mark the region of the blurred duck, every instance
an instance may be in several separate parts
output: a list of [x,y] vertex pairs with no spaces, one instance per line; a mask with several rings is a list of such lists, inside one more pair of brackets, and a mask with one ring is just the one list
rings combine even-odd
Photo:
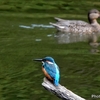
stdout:
[[73,33],[78,34],[90,35],[89,36],[90,41],[95,42],[97,41],[97,38],[95,37],[98,37],[93,35],[98,35],[99,34],[100,36],[100,25],[97,21],[97,20],[100,16],[100,12],[96,9],[93,9],[89,11],[88,14],[88,19],[89,23],[85,22],[86,21],[76,20],[66,20],[58,18],[54,18],[58,21],[55,23],[51,23],[50,21],[50,24],[54,26],[57,30],[61,32],[70,33],[75,34]]

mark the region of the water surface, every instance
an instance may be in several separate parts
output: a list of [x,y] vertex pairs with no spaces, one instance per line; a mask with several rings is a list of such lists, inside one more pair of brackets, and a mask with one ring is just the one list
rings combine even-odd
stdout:
[[[44,20],[46,19],[35,19],[17,18],[13,18],[13,17],[10,19],[6,17],[1,17],[1,21],[0,26],[1,26],[0,39],[0,88],[0,100],[60,100],[59,98],[53,95],[48,91],[43,88],[41,84],[43,81],[44,76],[41,70],[41,63],[35,62],[34,63],[32,59],[41,58],[47,56],[52,56],[55,60],[58,65],[59,65],[61,74],[60,84],[64,85],[67,88],[86,99],[91,100],[91,94],[96,93],[94,94],[98,94],[100,89],[97,87],[100,87],[99,83],[100,81],[100,74],[99,76],[100,71],[98,70],[100,66],[100,56],[99,54],[93,55],[89,52],[90,48],[87,42],[70,42],[71,41],[70,40],[66,40],[64,41],[69,41],[69,42],[67,43],[59,43],[57,42],[65,39],[63,39],[59,40],[57,40],[56,29],[51,26],[49,26],[49,22],[53,19]],[[69,38],[66,36],[64,36],[64,38]],[[33,23],[35,23],[35,27],[34,25],[32,26]],[[73,35],[72,38],[74,38]],[[19,26],[22,25],[24,26]]]

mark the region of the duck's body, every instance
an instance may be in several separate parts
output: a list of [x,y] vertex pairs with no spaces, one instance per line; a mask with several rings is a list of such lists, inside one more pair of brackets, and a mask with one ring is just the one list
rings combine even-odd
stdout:
[[57,30],[61,32],[69,33],[76,34],[89,34],[87,35],[96,34],[100,34],[100,26],[96,19],[100,17],[100,12],[98,10],[94,9],[90,10],[88,13],[88,17],[89,23],[85,22],[86,21],[76,20],[66,20],[58,18],[54,18],[58,21],[55,23],[49,23],[52,25],[55,27],[56,27]]
[[60,32],[73,33],[78,33],[87,34],[88,31],[88,34],[92,33],[93,31],[97,31],[92,27],[94,26],[92,26],[86,22],[78,20],[66,20],[64,21],[63,21],[55,23],[49,23],[51,24],[57,28],[57,30],[62,31]]

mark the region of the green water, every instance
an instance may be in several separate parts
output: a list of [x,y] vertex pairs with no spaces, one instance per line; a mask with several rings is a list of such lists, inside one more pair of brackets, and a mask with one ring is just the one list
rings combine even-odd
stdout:
[[[31,28],[23,28],[19,25],[23,25],[31,27],[31,24],[38,24],[49,25],[49,22],[55,22],[53,18],[54,17],[59,17],[67,19],[76,19],[83,20],[87,21],[87,17],[86,15],[88,10],[92,8],[96,8],[100,10],[99,4],[100,4],[99,0],[93,1],[95,0],[75,0],[59,0],[55,1],[49,0],[51,1],[48,0],[48,4],[46,0],[35,1],[17,0],[16,2],[12,0],[7,1],[7,0],[1,1],[3,0],[0,0],[0,100],[60,100],[60,99],[43,88],[41,84],[43,81],[44,76],[41,70],[41,63],[31,61],[33,60],[31,59],[42,58],[46,56],[52,56],[55,60],[58,65],[59,65],[60,69],[61,76],[60,80],[60,84],[87,100],[99,100],[100,98],[91,98],[92,95],[100,95],[100,53],[93,54],[90,52],[91,48],[88,44],[87,42],[80,42],[65,44],[58,44],[58,43],[57,39],[53,36],[55,36],[56,30],[53,28],[43,28],[39,27]],[[100,47],[97,48],[100,50]]]
[[[40,19],[27,18],[9,17],[1,17],[1,21],[0,26],[3,28],[0,28],[0,100],[60,100],[56,96],[52,94],[43,88],[41,84],[43,80],[44,75],[42,74],[41,67],[41,63],[33,62],[32,59],[45,57],[46,56],[52,56],[55,60],[58,65],[59,65],[61,73],[61,78],[60,83],[75,93],[87,99],[88,100],[92,100],[91,95],[94,94],[99,94],[100,92],[100,77],[99,73],[100,73],[99,69],[100,65],[100,54],[91,54],[89,45],[85,42],[72,43],[68,44],[58,44],[55,38],[54,37],[56,30],[53,28],[40,28],[28,29],[19,27],[19,25],[23,25],[30,26],[34,23],[39,24],[47,24],[51,21],[53,21],[53,19],[52,18]],[[41,39],[39,41],[35,40],[37,39]]]

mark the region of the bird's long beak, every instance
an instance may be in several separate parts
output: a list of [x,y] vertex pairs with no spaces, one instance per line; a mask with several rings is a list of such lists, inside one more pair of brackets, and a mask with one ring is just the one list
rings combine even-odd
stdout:
[[44,60],[42,59],[34,59],[34,61],[39,61],[40,62]]

